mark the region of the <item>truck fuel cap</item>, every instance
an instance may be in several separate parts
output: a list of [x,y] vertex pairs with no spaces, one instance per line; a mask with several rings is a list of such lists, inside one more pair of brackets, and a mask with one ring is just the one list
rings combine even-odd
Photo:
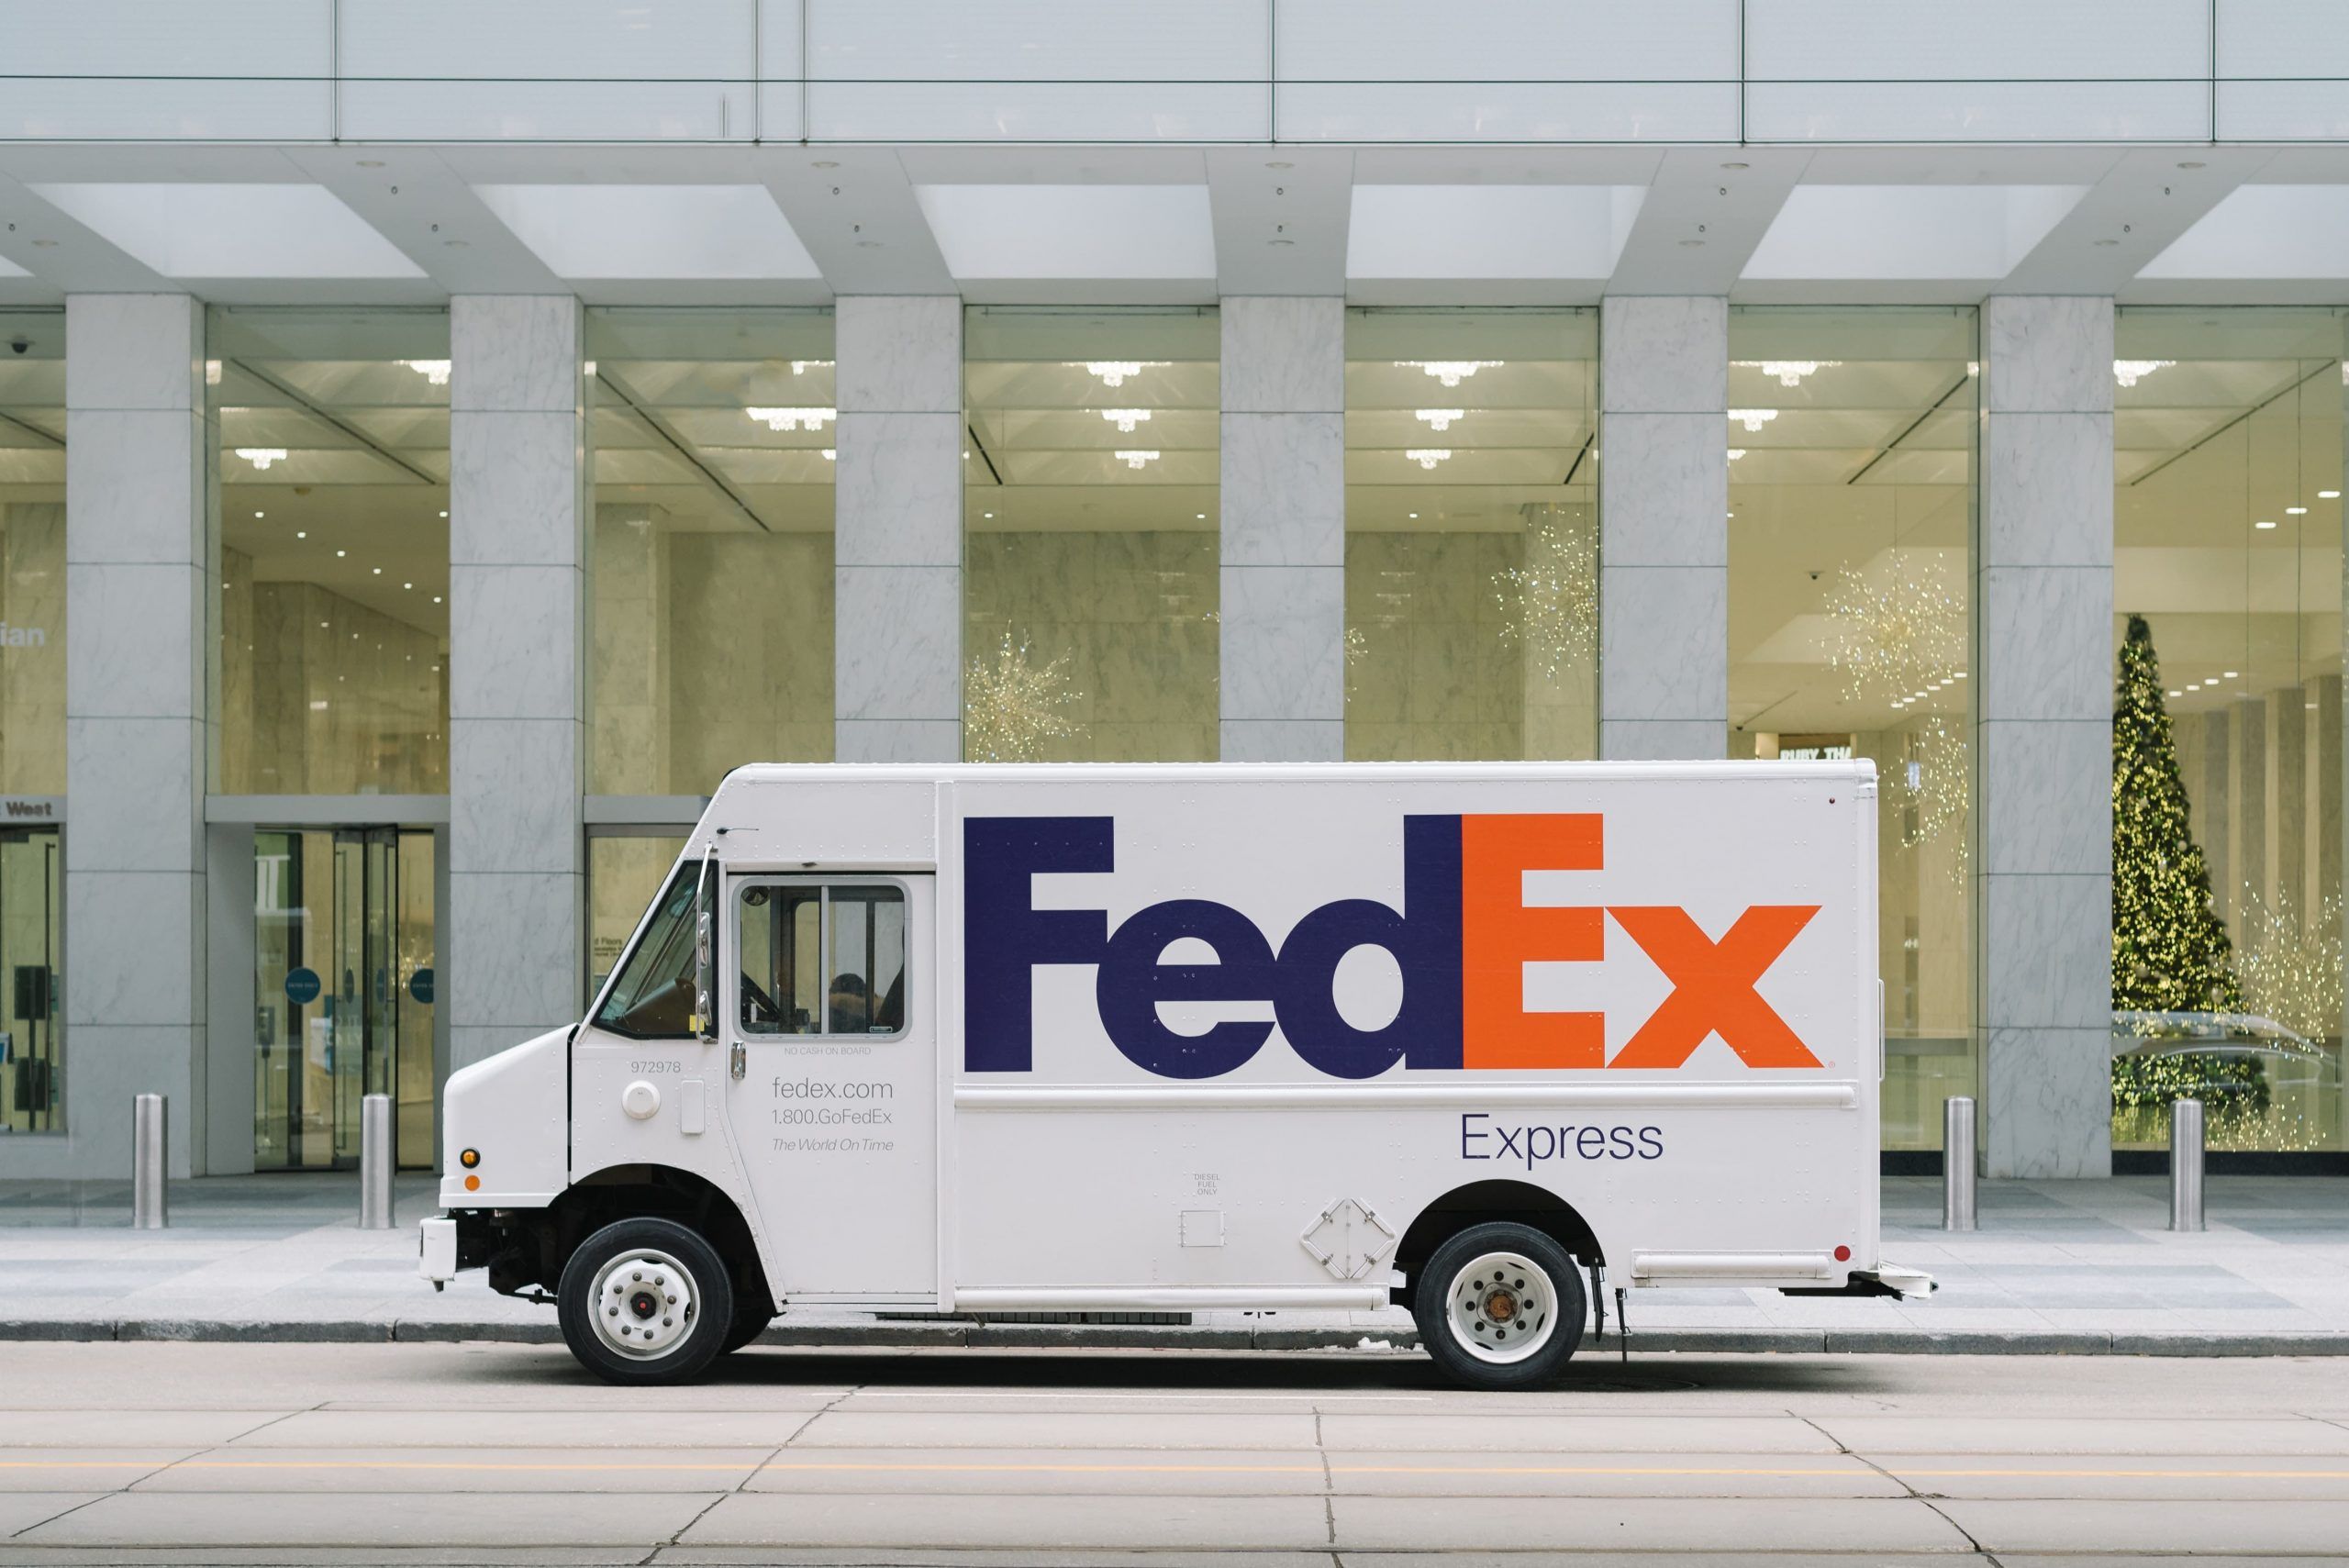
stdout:
[[652,1117],[659,1109],[661,1097],[657,1087],[650,1082],[639,1079],[628,1084],[621,1094],[621,1106],[629,1118],[640,1120]]

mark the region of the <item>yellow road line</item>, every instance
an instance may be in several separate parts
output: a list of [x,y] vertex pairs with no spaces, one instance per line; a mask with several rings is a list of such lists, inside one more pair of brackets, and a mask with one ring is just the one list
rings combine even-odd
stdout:
[[[703,1473],[738,1471],[878,1473],[1146,1474],[1323,1474],[1322,1464],[1263,1464],[798,1461],[556,1462],[435,1461],[192,1459],[174,1463],[150,1460],[0,1461],[0,1470],[86,1470],[405,1471],[503,1473]],[[1866,1469],[1787,1466],[1462,1465],[1331,1464],[1330,1473],[1361,1476],[1793,1478],[1868,1477],[1877,1473]],[[2349,1480],[2349,1469],[2276,1469],[1904,1467],[1892,1461],[1886,1468],[1894,1477],[1954,1479]]]

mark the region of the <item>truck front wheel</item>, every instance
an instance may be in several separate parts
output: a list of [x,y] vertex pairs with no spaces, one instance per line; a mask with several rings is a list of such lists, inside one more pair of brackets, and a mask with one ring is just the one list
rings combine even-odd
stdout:
[[728,1271],[713,1248],[696,1232],[673,1221],[650,1218],[621,1220],[597,1230],[577,1247],[563,1270],[558,1289],[558,1316],[566,1343],[582,1364],[608,1383],[638,1386],[684,1382],[703,1371],[720,1354],[734,1319],[733,1292]]
[[1577,1348],[1584,1328],[1586,1301],[1576,1263],[1553,1238],[1514,1222],[1486,1222],[1463,1230],[1437,1247],[1414,1284],[1413,1305],[1421,1343],[1449,1383],[1469,1389],[1501,1390],[1536,1386],[1554,1377]]

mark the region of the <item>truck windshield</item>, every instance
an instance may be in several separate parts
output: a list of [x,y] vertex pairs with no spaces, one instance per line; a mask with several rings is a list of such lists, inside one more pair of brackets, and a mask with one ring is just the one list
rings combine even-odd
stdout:
[[643,934],[616,978],[594,1020],[596,1027],[636,1039],[691,1037],[695,989],[695,898],[701,869],[698,860],[683,864],[661,895]]

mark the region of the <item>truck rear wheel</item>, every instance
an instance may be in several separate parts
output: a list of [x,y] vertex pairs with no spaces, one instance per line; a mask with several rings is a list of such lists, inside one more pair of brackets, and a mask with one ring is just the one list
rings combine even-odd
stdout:
[[720,1353],[734,1319],[734,1300],[729,1273],[714,1249],[696,1232],[671,1220],[647,1218],[623,1220],[605,1227],[582,1242],[564,1267],[558,1288],[558,1316],[566,1342],[580,1362],[609,1384],[646,1385],[683,1382],[704,1371]]
[[1421,1343],[1449,1383],[1467,1389],[1497,1390],[1533,1387],[1553,1379],[1577,1348],[1584,1330],[1586,1299],[1577,1265],[1553,1238],[1515,1222],[1488,1222],[1471,1227],[1442,1242],[1419,1272],[1412,1299]]

